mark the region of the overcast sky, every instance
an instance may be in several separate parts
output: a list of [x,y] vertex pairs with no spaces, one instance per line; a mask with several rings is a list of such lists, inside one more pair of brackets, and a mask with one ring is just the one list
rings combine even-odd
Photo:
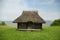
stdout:
[[12,21],[18,17],[19,16],[20,16],[23,10],[38,10],[39,15],[45,20],[54,20],[60,18],[60,0],[0,0],[0,9],[1,7],[0,14],[0,20],[3,21]]

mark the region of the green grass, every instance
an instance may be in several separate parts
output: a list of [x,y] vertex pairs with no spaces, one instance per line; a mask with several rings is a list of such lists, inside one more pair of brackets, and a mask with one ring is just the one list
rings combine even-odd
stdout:
[[56,26],[52,27],[44,27],[42,31],[18,31],[16,28],[7,26],[2,26],[1,24],[0,29],[0,40],[60,40],[60,27]]

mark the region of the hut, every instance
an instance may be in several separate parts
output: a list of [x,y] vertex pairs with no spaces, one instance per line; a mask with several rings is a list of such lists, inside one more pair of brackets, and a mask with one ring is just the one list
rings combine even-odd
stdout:
[[15,23],[17,23],[17,28],[20,29],[42,29],[42,23],[46,23],[45,22],[38,14],[38,11],[23,11],[21,16],[20,16],[13,21]]

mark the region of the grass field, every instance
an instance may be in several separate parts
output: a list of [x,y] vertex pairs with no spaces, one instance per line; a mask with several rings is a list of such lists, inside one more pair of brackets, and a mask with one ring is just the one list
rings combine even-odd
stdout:
[[60,40],[60,27],[56,26],[50,27],[44,27],[42,31],[18,31],[16,28],[7,26],[2,26],[1,24],[0,29],[0,40]]

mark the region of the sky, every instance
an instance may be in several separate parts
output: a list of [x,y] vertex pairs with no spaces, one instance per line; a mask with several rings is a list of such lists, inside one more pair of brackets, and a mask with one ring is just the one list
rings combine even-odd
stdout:
[[12,21],[18,17],[22,14],[23,10],[27,10],[25,11],[29,10],[31,11],[34,10],[32,11],[37,10],[39,15],[40,16],[45,20],[52,20],[59,19],[60,17],[60,0],[0,0],[0,21]]

